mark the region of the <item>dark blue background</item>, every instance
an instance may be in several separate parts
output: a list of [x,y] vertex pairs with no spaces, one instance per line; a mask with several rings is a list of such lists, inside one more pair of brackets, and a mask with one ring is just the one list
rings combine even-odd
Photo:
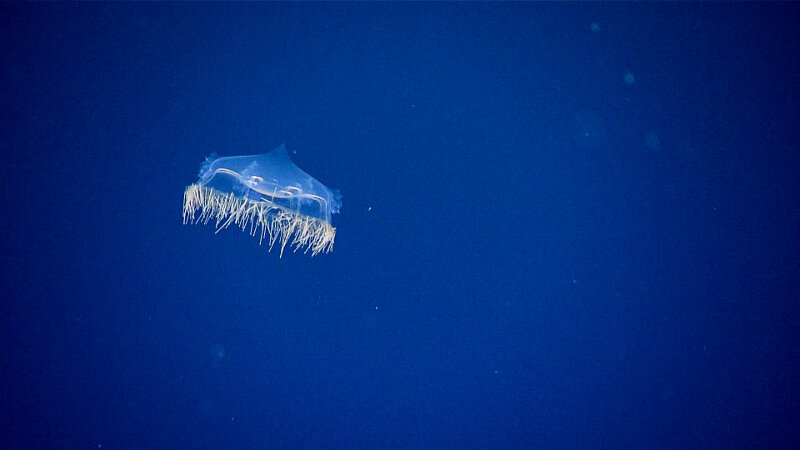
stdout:
[[[0,416],[3,448],[783,448],[799,444],[800,361],[798,292],[800,36],[797,4],[0,4],[2,235]],[[181,224],[181,199],[205,156],[263,153],[285,141],[297,165],[344,195],[334,253],[320,256],[269,253],[244,233]]]

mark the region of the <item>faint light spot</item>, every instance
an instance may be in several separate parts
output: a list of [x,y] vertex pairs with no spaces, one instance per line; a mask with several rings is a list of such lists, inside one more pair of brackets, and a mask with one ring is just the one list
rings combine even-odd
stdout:
[[212,359],[212,367],[216,368],[220,366],[222,361],[225,357],[226,353],[225,347],[219,343],[212,346],[210,350],[210,354]]
[[368,212],[371,212],[372,208],[370,205],[368,208]]
[[595,148],[602,144],[605,140],[606,131],[604,121],[601,116],[594,112],[589,110],[583,110],[575,115],[572,120],[570,134],[574,141],[581,147],[585,149],[590,149]]
[[593,22],[590,26],[591,31],[596,33],[600,31],[600,27],[598,23],[597,22]]
[[625,83],[629,85],[631,85],[635,82],[635,78],[633,74],[629,71],[625,71],[623,78]]
[[661,145],[659,137],[654,133],[651,132],[646,135],[645,140],[645,144],[650,150],[657,151],[661,149]]

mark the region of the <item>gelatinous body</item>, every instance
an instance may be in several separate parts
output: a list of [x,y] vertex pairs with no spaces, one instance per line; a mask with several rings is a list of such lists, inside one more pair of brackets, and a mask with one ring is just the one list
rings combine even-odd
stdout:
[[267,240],[270,250],[278,242],[281,256],[287,245],[314,255],[332,250],[336,230],[331,226],[331,215],[340,211],[341,197],[338,191],[331,190],[298,167],[290,160],[285,146],[281,145],[269,153],[258,155],[223,157],[209,156],[201,167],[198,182],[187,187],[184,194],[183,215],[184,223],[205,223],[215,221],[217,232],[233,224],[253,235],[260,234],[260,242]]

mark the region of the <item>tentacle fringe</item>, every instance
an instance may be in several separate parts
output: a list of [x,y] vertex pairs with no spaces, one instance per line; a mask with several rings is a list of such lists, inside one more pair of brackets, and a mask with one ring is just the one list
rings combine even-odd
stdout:
[[254,201],[237,197],[233,194],[224,194],[197,183],[186,187],[183,203],[183,224],[215,222],[216,233],[228,227],[232,224],[253,236],[259,235],[259,245],[266,240],[270,251],[277,242],[280,248],[280,258],[288,244],[296,252],[301,249],[304,253],[311,252],[312,256],[332,251],[336,229],[323,220],[298,214],[282,207],[266,201]]

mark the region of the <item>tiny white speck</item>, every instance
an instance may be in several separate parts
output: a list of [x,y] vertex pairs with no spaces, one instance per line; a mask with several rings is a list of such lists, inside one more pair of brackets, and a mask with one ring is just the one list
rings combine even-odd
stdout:
[[368,208],[368,212],[372,210],[372,208],[370,205]]

